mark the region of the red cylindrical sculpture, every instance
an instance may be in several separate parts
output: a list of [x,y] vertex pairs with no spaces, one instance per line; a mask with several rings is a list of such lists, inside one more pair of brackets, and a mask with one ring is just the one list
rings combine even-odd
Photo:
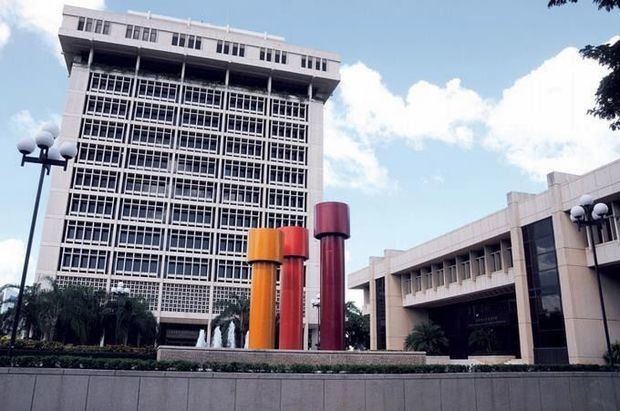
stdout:
[[345,308],[345,285],[344,240],[350,237],[349,209],[347,204],[336,202],[323,202],[315,205],[315,222],[314,237],[320,240],[320,350],[344,350]]
[[304,262],[308,257],[308,231],[302,227],[284,227],[280,229],[283,234],[283,262],[281,266],[280,283],[281,290],[280,299],[280,315],[279,348],[287,350],[303,350],[303,304],[304,268]]

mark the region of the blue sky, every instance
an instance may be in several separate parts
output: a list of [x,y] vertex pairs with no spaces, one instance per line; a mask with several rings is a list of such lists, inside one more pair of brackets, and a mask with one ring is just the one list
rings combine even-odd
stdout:
[[[591,106],[596,85],[605,71],[594,63],[580,59],[575,49],[589,43],[600,44],[618,34],[618,13],[599,12],[589,1],[547,10],[546,0],[500,1],[339,1],[128,1],[76,0],[72,1],[120,12],[132,9],[283,35],[288,42],[338,52],[343,60],[342,83],[326,110],[326,198],[350,203],[353,235],[348,242],[348,271],[363,267],[370,255],[380,255],[385,248],[407,248],[504,207],[506,191],[538,192],[545,188],[544,175],[552,169],[579,173],[619,157],[618,133],[609,132],[605,123],[587,116],[584,111]],[[15,279],[27,234],[37,175],[33,167],[20,168],[15,144],[20,136],[62,113],[67,77],[66,69],[60,64],[53,34],[62,1],[50,0],[10,0],[0,3],[0,127],[0,167],[2,190],[6,196],[0,207],[0,282]]]

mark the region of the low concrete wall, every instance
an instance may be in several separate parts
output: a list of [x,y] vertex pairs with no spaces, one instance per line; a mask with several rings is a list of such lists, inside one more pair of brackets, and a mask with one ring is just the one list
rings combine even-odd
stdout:
[[130,411],[256,410],[443,410],[620,410],[620,374],[585,372],[441,374],[386,375],[256,374],[157,372],[124,371],[0,368],[0,410],[96,410]]
[[404,364],[415,365],[426,363],[424,352],[406,351],[323,351],[301,350],[260,350],[197,348],[193,347],[165,346],[159,346],[157,352],[157,360],[183,360],[201,363],[209,362],[220,363],[238,362],[243,363],[294,364],[323,365],[346,364],[382,365],[400,365]]

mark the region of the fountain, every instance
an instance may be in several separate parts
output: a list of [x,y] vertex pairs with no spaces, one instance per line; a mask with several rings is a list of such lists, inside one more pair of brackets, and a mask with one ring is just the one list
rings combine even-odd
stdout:
[[249,331],[247,331],[245,335],[244,348],[244,349],[248,349],[249,347]]
[[207,348],[208,346],[206,340],[206,336],[205,331],[204,329],[200,329],[198,339],[197,339],[195,347],[200,348]]
[[235,333],[235,325],[233,321],[231,321],[228,328],[227,340],[229,349],[230,348],[236,348]]
[[214,348],[222,348],[222,336],[221,331],[219,326],[217,326],[214,331],[212,340],[212,344],[211,347]]

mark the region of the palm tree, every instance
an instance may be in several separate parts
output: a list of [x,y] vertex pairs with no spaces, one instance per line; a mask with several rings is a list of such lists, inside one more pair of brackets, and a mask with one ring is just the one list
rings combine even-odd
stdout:
[[87,344],[96,340],[101,331],[101,303],[104,297],[105,292],[88,287],[72,285],[61,289],[60,294],[61,308],[59,313],[57,326],[60,339],[64,342],[71,341],[75,341],[81,344]]
[[102,322],[107,335],[113,335],[115,344],[120,344],[127,345],[131,337],[135,337],[137,345],[140,345],[143,341],[147,342],[151,342],[155,340],[157,333],[157,324],[156,320],[145,301],[139,298],[120,295],[107,301],[102,311]]
[[476,348],[480,350],[486,354],[492,353],[496,345],[497,340],[493,328],[479,328],[471,332],[468,339],[468,343],[470,347]]
[[246,332],[249,327],[249,321],[250,299],[245,295],[232,295],[228,300],[220,300],[215,303],[215,307],[222,310],[220,314],[213,320],[213,328],[220,326],[223,339],[227,339],[227,330],[231,321],[235,322],[235,327],[239,332],[238,347],[242,347]]
[[368,349],[369,345],[370,334],[369,315],[363,315],[362,311],[351,301],[347,301],[345,307],[345,346],[361,350]]
[[448,346],[448,341],[441,327],[429,320],[415,326],[410,334],[406,337],[404,347],[405,350],[425,351],[429,355],[438,355],[444,352]]

